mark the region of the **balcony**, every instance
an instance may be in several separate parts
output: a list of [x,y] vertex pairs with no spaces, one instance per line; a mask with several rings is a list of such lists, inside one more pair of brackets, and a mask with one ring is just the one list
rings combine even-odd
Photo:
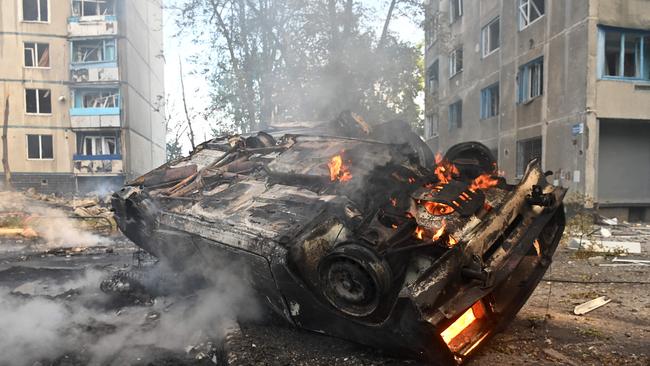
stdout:
[[71,127],[76,129],[87,128],[120,128],[120,107],[112,107],[110,108],[71,108],[70,111]]
[[116,42],[116,38],[94,38],[90,39],[80,39],[71,41],[71,81],[76,83],[95,82],[110,82],[119,80],[119,72],[117,60]]
[[112,15],[102,15],[98,16],[73,16],[68,18],[68,35],[71,37],[83,37],[106,36],[113,36],[118,34],[118,24],[116,16]]
[[98,82],[108,82],[119,81],[119,70],[116,62],[98,62],[94,63],[72,64],[70,68],[71,70],[71,81],[75,83]]
[[81,176],[102,176],[119,175],[123,174],[123,163],[122,156],[118,154],[110,155],[97,155],[91,156],[76,154],[73,157],[74,174]]
[[87,129],[116,128],[120,128],[120,93],[117,87],[111,88],[79,88],[73,89],[73,106],[70,110],[71,125],[73,129]]

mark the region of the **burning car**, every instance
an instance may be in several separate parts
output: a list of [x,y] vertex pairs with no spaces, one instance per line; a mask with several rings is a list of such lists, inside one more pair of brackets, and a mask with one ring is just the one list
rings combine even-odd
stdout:
[[443,156],[433,154],[398,123],[371,127],[353,114],[345,114],[326,126],[305,131],[273,131],[241,136],[226,136],[205,142],[189,156],[162,166],[129,183],[113,196],[112,203],[120,229],[142,249],[181,268],[195,266],[215,268],[234,262],[249,269],[251,284],[263,304],[295,326],[349,340],[438,365],[460,364],[491,336],[508,325],[532,293],[548,267],[564,229],[565,220],[562,202],[566,190],[549,184],[538,160],[531,161],[518,184],[509,184],[499,176],[495,159],[486,147],[478,143],[457,144]]

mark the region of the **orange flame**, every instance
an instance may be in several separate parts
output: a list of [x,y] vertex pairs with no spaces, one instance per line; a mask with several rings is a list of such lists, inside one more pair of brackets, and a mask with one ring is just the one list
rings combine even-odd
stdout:
[[498,179],[489,174],[484,174],[477,177],[472,183],[469,188],[471,191],[475,191],[479,189],[488,189],[498,185],[499,181]]
[[446,184],[455,176],[458,176],[460,173],[456,166],[450,162],[444,159],[440,153],[437,153],[435,158],[436,166],[434,170],[434,174],[438,177],[439,183]]
[[333,182],[337,181],[337,180],[341,182],[345,182],[349,181],[352,177],[348,167],[343,163],[342,155],[337,155],[332,157],[328,165],[330,172],[330,180]]
[[418,226],[415,231],[415,235],[419,240],[423,240],[424,239],[424,235],[425,231],[423,228]]
[[440,203],[427,201],[424,204],[425,209],[432,215],[439,216],[449,215],[455,211],[454,208],[448,205]]
[[457,336],[464,330],[470,326],[477,318],[476,317],[473,309],[469,308],[466,312],[461,315],[458,319],[442,332],[441,335],[444,341],[448,344]]
[[446,222],[444,219],[442,222],[442,226],[437,230],[432,239],[435,241],[439,240],[444,234],[446,229]]

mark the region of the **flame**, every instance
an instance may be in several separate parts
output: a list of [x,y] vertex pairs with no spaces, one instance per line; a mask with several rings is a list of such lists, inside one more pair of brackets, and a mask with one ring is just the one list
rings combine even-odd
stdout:
[[419,240],[423,240],[424,238],[425,229],[419,226],[415,229],[415,235]]
[[499,183],[498,179],[489,174],[482,174],[475,179],[470,186],[470,190],[474,192],[479,189],[487,189],[491,188],[495,186]]
[[330,180],[333,182],[337,181],[337,180],[341,182],[345,182],[349,181],[352,177],[348,167],[343,163],[343,159],[342,155],[337,155],[332,157],[328,165],[330,172]]
[[448,236],[448,245],[451,247],[457,244],[458,242],[453,236],[449,235]]
[[424,204],[425,209],[432,215],[439,216],[449,215],[455,211],[454,208],[448,205],[440,203],[427,201]]
[[457,336],[464,330],[467,328],[477,319],[474,312],[473,308],[469,308],[466,312],[461,315],[460,317],[441,333],[443,340],[448,344]]
[[437,153],[435,158],[436,166],[434,170],[434,174],[438,177],[439,183],[446,184],[455,176],[458,176],[460,173],[456,166],[450,162],[444,159],[440,153]]
[[535,249],[538,257],[541,257],[541,247],[539,242],[536,238],[533,243]]
[[435,241],[439,240],[445,232],[446,228],[446,222],[444,219],[442,222],[442,226],[437,230],[432,239]]

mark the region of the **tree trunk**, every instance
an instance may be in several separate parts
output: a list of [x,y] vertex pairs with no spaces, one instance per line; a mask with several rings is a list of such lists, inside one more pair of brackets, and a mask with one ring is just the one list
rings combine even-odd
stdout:
[[392,0],[390,4],[389,8],[384,24],[382,32],[380,39],[378,43],[378,49],[384,48],[383,47],[385,42],[388,34],[388,31],[393,12],[397,2],[397,0]]
[[189,137],[192,149],[193,151],[196,148],[195,143],[195,136],[190,115],[188,110],[185,91],[184,83],[184,79],[182,67],[182,61],[179,55],[179,67],[181,87],[182,101],[183,103],[187,126],[189,130]]
[[5,106],[3,124],[2,143],[3,147],[2,152],[2,161],[4,173],[4,189],[12,189],[11,178],[11,173],[9,165],[8,156],[8,142],[7,135],[8,131],[9,115],[9,96],[6,97]]

